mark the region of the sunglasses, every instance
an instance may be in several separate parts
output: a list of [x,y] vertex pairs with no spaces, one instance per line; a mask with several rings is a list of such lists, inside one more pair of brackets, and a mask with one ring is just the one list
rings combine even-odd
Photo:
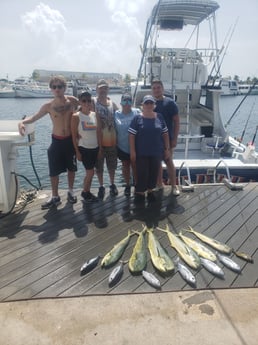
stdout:
[[84,103],[91,103],[92,102],[91,99],[82,99],[81,102]]
[[55,89],[54,90],[56,89],[60,89],[59,90],[63,88],[65,86],[61,85],[53,85],[52,84],[51,89]]
[[132,105],[132,100],[128,100],[130,99],[121,101],[121,105],[127,105],[125,104]]

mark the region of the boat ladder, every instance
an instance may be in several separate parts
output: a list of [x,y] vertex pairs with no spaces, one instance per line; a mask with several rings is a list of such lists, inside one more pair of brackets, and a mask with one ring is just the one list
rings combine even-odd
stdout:
[[244,186],[242,183],[234,183],[231,181],[231,177],[229,168],[225,161],[223,159],[219,161],[214,169],[213,174],[213,180],[215,184],[216,182],[216,176],[217,168],[222,164],[224,164],[226,170],[227,178],[224,178],[222,182],[226,186],[230,189],[233,190],[242,190]]
[[[188,166],[185,161],[183,161],[179,169],[178,174],[178,183],[179,189],[180,187],[183,192],[190,191],[194,191],[194,187],[192,183],[191,184],[191,179],[190,170]],[[187,180],[184,180],[184,185],[181,185],[181,172],[184,166],[185,166],[187,173]]]

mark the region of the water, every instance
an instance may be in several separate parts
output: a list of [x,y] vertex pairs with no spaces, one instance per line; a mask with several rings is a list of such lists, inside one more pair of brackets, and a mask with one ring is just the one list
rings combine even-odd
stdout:
[[[36,142],[32,147],[32,154],[35,167],[40,179],[42,186],[46,189],[50,189],[50,183],[48,173],[47,148],[50,145],[52,124],[48,115],[35,123],[36,135]],[[227,127],[228,132],[235,137],[241,137],[244,128],[248,117],[251,111],[250,118],[245,132],[244,143],[250,142],[253,138],[258,121],[258,96],[248,96],[245,100]],[[29,116],[36,112],[47,101],[43,99],[0,99],[0,120],[16,119],[20,119],[25,115]],[[39,186],[31,165],[30,155],[28,147],[19,147],[17,161],[17,172],[21,175],[26,176],[34,185]],[[228,121],[235,110],[240,103],[244,96],[237,96],[231,97],[221,97],[220,108],[224,125]],[[85,173],[82,163],[78,162],[78,171],[76,175],[75,188],[82,188],[83,180]],[[116,175],[115,182],[119,187],[123,182],[120,163]],[[66,174],[60,175],[60,188],[67,188],[67,183]],[[115,94],[111,96],[113,100],[119,107],[121,94]],[[21,178],[20,183],[22,187],[27,189],[32,187],[26,181]],[[94,175],[93,183],[93,187],[97,187],[98,183],[97,179]],[[108,176],[105,172],[105,185],[109,184]]]

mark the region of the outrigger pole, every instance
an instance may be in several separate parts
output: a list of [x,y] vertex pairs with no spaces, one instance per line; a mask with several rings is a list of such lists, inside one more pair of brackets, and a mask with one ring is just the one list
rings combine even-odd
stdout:
[[135,98],[138,87],[139,80],[141,75],[142,67],[146,52],[147,48],[147,46],[151,31],[154,21],[156,18],[159,11],[159,8],[162,0],[159,0],[157,6],[156,4],[155,12],[153,16],[151,15],[148,20],[147,23],[145,31],[145,35],[144,44],[142,50],[142,55],[139,68],[138,70],[136,86],[134,91],[133,100],[135,100]]
[[221,60],[220,61],[218,68],[217,73],[215,77],[215,78],[219,76],[220,76],[220,70],[224,59],[228,49],[230,43],[236,27],[238,21],[238,17],[235,23],[231,33],[228,41],[226,45],[226,49],[225,47],[224,52]]
[[237,112],[240,107],[247,97],[251,92],[255,86],[258,82],[258,80],[256,80],[250,88],[247,93],[237,107],[225,125],[225,129],[227,127]]
[[[213,65],[209,75],[210,75],[211,79],[212,77],[213,79],[213,86],[216,79],[217,78],[221,76],[219,74],[221,66],[227,51],[227,50],[236,27],[237,21],[236,22],[232,30],[231,31],[231,26],[229,29],[225,37],[224,41],[220,50],[217,54],[216,52],[216,57],[215,57]],[[221,54],[224,49],[224,51],[221,62],[220,60],[219,62],[220,57],[220,53]],[[213,77],[212,76],[212,75],[215,69],[215,76]],[[210,79],[208,78],[206,85],[207,85]]]

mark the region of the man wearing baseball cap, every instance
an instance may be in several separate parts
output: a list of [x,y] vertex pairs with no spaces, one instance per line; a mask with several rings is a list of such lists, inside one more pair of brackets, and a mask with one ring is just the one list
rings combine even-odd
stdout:
[[96,171],[100,185],[99,189],[98,194],[99,199],[103,199],[105,194],[105,190],[103,177],[104,167],[104,160],[106,164],[109,175],[110,181],[110,195],[115,197],[118,193],[117,187],[114,182],[117,165],[116,133],[114,118],[114,114],[118,107],[108,96],[109,85],[107,81],[102,79],[97,82],[96,88],[97,96],[95,103],[95,109],[98,125],[97,132],[98,130],[99,154],[96,165]]

